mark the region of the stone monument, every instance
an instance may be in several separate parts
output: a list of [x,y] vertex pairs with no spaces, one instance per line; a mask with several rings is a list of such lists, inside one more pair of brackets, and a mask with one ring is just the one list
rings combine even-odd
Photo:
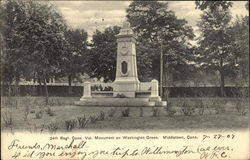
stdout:
[[135,46],[135,41],[136,43],[135,37],[129,23],[128,22],[124,22],[123,27],[120,32],[116,37],[117,37],[117,45],[118,43],[117,50],[117,55],[116,74],[116,78],[114,82],[114,97],[118,94],[122,94],[126,96],[127,97],[135,97],[135,92],[139,90],[139,83],[137,71],[136,51]]
[[[122,28],[117,36],[117,53],[116,76],[116,80],[112,83],[95,83],[85,82],[84,85],[83,97],[81,97],[80,101],[75,102],[75,104],[85,106],[132,106],[136,107],[157,106],[159,107],[166,106],[167,102],[161,100],[158,90],[158,80],[153,80],[150,82],[140,82],[138,79],[137,69],[136,52],[136,48],[135,44],[136,40],[135,36],[130,26],[129,22],[124,22]],[[105,89],[109,87],[109,90]]]

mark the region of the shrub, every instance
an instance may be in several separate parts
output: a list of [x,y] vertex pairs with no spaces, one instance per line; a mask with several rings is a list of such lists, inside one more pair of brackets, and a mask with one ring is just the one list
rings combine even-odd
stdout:
[[35,112],[35,110],[33,109],[29,112],[32,114],[36,113]]
[[52,107],[47,107],[46,106],[45,111],[49,116],[55,116],[55,112],[50,108]]
[[24,120],[26,121],[28,117],[28,115],[30,111],[28,110],[30,110],[28,105],[25,106],[24,115]]
[[140,107],[140,117],[143,117],[143,107]]
[[196,104],[196,108],[200,109],[198,111],[199,115],[203,115],[204,114],[205,106],[204,101],[201,100],[203,99],[199,99],[197,100],[195,106]]
[[114,97],[119,98],[126,98],[127,96],[123,94],[119,94],[119,93]]
[[86,118],[85,115],[81,117],[77,117],[77,118],[79,125],[80,128],[85,128],[85,127],[87,124],[89,120],[89,119]]
[[222,104],[225,102],[220,102],[217,100],[213,100],[213,102],[212,102],[215,109],[215,113],[217,114],[224,113],[225,112],[225,108]]
[[116,114],[117,108],[111,108],[108,112],[108,117],[114,117],[115,112]]
[[179,97],[178,96],[177,103],[177,107],[183,107],[183,103],[184,103],[182,99]]
[[182,105],[182,111],[185,116],[190,116],[195,112],[195,108],[191,106],[191,105],[186,103],[185,101]]
[[236,110],[237,108],[238,113],[240,113],[240,115],[245,116],[247,113],[246,109],[241,101],[237,101],[236,106]]
[[99,121],[103,121],[105,118],[105,114],[102,110],[98,115],[99,116],[97,116]]
[[36,124],[31,124],[28,122],[27,121],[28,129],[31,133],[33,132],[37,132],[37,128]]
[[43,115],[43,111],[40,109],[41,110],[37,111],[35,115],[36,119],[41,119]]
[[173,105],[170,101],[168,104],[167,102],[167,107],[165,109],[169,116],[171,117],[175,116],[173,115],[177,112],[173,107]]
[[45,127],[47,127],[44,122],[41,126],[40,132],[42,133],[44,131]]
[[121,111],[122,115],[122,117],[129,117],[130,109],[128,106],[127,108]]
[[53,99],[51,99],[53,98],[49,99],[49,105],[51,106],[55,105],[55,103]]
[[69,131],[73,131],[71,130],[75,128],[77,124],[77,120],[73,119],[74,120],[66,120],[65,122],[66,130]]
[[57,129],[58,131],[59,126],[58,122],[52,122],[48,124],[46,128],[50,131],[48,132],[55,133],[56,133]]
[[29,113],[25,111],[24,112],[24,121],[27,121],[28,117],[28,115]]
[[12,113],[8,113],[4,112],[3,117],[4,125],[7,127],[12,125],[13,124],[13,120]]
[[95,124],[97,122],[98,118],[98,117],[94,115],[89,117],[91,123]]
[[238,84],[239,87],[240,87],[237,92],[232,90],[232,92],[235,99],[236,97],[236,101],[237,101],[235,105],[237,112],[241,114],[239,115],[245,116],[247,113],[246,109],[242,101],[243,99],[241,98],[245,98],[248,97],[249,93],[248,95],[248,89],[243,88],[243,85],[242,84]]
[[160,109],[155,107],[152,109],[153,115],[153,117],[158,117],[160,113]]

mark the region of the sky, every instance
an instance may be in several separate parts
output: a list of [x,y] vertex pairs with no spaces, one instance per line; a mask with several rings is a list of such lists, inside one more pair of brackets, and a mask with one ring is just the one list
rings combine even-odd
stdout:
[[[97,29],[102,31],[105,28],[111,26],[117,25],[121,26],[122,22],[125,20],[126,14],[126,9],[132,1],[53,1],[55,5],[64,17],[69,25],[70,26],[75,29],[76,28],[83,29],[88,32],[89,38],[90,40],[96,28]],[[198,37],[199,33],[198,27],[196,25],[202,11],[195,9],[195,1],[168,1],[169,5],[169,10],[174,11],[176,16],[181,19],[186,19],[189,25],[193,27],[194,32]],[[233,17],[236,17],[236,15],[244,15],[242,16],[249,14],[245,7],[246,1],[233,1],[233,6],[231,10]]]

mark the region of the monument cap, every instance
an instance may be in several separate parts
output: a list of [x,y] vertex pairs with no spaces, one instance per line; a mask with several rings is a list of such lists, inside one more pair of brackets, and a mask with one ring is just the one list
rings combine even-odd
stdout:
[[130,23],[128,21],[124,21],[123,24],[122,28],[123,27],[125,29],[131,28],[130,27]]

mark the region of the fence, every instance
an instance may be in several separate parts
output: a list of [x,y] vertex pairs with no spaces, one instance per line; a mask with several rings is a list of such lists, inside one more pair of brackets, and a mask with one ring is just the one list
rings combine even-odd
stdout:
[[[200,97],[198,96],[215,97],[220,96],[220,88],[218,87],[164,87],[163,89],[163,93],[165,93],[163,97],[166,97],[167,89],[169,93],[169,97]],[[70,96],[68,93],[68,86],[57,86],[49,85],[47,86],[48,88],[49,96],[62,97],[69,97],[67,96],[74,97],[81,97],[83,94],[83,87],[81,86],[72,86],[72,93]],[[20,96],[24,96],[28,95],[35,96],[39,96],[44,95],[44,88],[45,87],[41,86],[40,90],[38,85],[21,85],[20,84],[19,89]],[[228,97],[233,97],[235,93],[239,93],[239,91],[243,89],[247,92],[245,95],[247,98],[249,95],[249,87],[225,87],[225,95]],[[5,86],[1,86],[1,95],[4,96],[8,96],[9,92],[13,97],[14,93],[14,86],[9,86],[11,87]],[[43,93],[38,93],[41,92]]]

